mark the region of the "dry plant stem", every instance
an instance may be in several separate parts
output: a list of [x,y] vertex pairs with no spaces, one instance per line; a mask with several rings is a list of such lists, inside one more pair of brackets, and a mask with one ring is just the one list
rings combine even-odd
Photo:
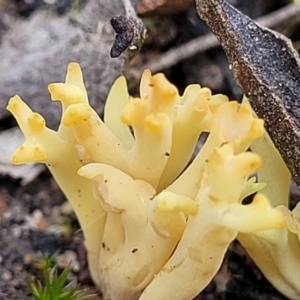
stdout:
[[[139,70],[150,69],[154,73],[160,71],[178,63],[195,55],[220,46],[220,44],[217,39],[213,34],[210,33],[194,39],[182,45],[173,48],[162,55],[158,58],[151,60],[142,66]],[[260,25],[272,28],[279,25],[284,22],[292,20],[300,20],[300,4],[291,4],[265,16],[261,17],[256,20]]]
[[135,50],[140,49],[143,43],[145,36],[145,28],[141,19],[137,15],[135,9],[135,1],[127,0],[123,0],[123,4],[125,9],[125,15],[118,15],[114,16],[111,20],[111,24],[116,33],[115,41],[114,42],[110,54],[112,58],[118,57],[125,51],[129,48],[129,50]]
[[196,0],[197,10],[200,16],[210,27],[219,40],[226,54],[237,84],[248,98],[254,110],[260,118],[264,118],[266,128],[278,150],[286,163],[296,182],[300,187],[300,152],[299,148],[300,140],[300,106],[299,102],[300,86],[300,62],[298,54],[292,46],[292,42],[282,35],[259,25],[235,9],[224,0]]

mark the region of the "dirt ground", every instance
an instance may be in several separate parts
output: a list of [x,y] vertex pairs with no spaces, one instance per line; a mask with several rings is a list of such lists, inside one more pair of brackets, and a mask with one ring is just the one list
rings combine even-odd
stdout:
[[[85,252],[82,235],[75,216],[66,201],[64,196],[48,171],[44,169],[39,176],[28,184],[22,186],[21,179],[14,179],[6,175],[1,175],[0,180],[0,300],[20,300],[31,299],[28,286],[31,275],[40,278],[41,274],[36,265],[43,253],[58,254],[58,265],[60,269],[67,266],[72,259],[72,272],[69,279],[77,282],[91,291],[97,293],[89,276],[85,256]],[[159,15],[154,12],[146,13],[143,20],[148,27],[148,37],[139,55],[135,56],[125,68],[128,78],[132,80],[131,91],[134,95],[137,91],[136,83],[139,77],[139,68],[170,50],[210,31],[198,18],[194,8],[188,7],[181,11],[168,5],[168,15],[164,11]],[[232,300],[236,299],[271,300],[287,299],[271,286],[238,243],[234,242],[230,247],[220,270],[208,287],[195,299],[200,300]],[[214,48],[179,62],[163,70],[167,77],[182,90],[188,84],[197,82],[212,89],[215,94],[221,92],[228,95],[233,99],[240,99],[241,93],[235,84],[229,70],[225,56],[220,48]],[[36,10],[44,10],[49,8],[44,1],[29,1],[16,0],[10,2],[10,10],[12,21],[19,17],[26,21]],[[264,5],[260,5],[262,1],[231,1],[236,3],[238,7],[255,18],[278,8],[290,1],[264,1]],[[0,120],[0,130],[3,131],[16,125],[9,116],[5,115]],[[68,1],[57,1],[56,12],[64,15],[68,10]],[[7,26],[8,22],[0,13],[0,22],[3,26],[3,38],[7,33]],[[294,32],[298,31],[294,28],[287,31],[296,43],[300,37]],[[116,74],[121,72],[123,61],[114,68]],[[91,92],[96,94],[97,90],[91,82],[90,87]],[[0,0],[0,4],[7,10],[7,4]],[[104,103],[98,105],[100,114]],[[100,293],[95,299],[101,299]],[[251,2],[252,10],[248,9]],[[53,126],[58,122],[54,119]],[[2,97],[0,101],[5,101]]]

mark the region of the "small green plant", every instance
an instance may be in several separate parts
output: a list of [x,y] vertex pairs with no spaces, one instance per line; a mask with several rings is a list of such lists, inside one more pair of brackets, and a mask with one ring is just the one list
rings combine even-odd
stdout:
[[58,255],[55,251],[55,253],[51,255],[45,254],[43,254],[39,260],[35,263],[35,267],[40,270],[43,271],[45,271],[54,268],[54,267],[56,263],[57,255]]
[[70,272],[70,265],[65,268],[62,272],[58,272],[57,266],[55,265],[56,259],[56,254],[49,256],[43,256],[41,260],[38,262],[37,267],[42,270],[44,278],[44,284],[39,280],[35,278],[31,278],[31,280],[29,288],[34,300],[80,300],[89,299],[95,295],[88,294],[85,290],[80,289],[79,285],[73,286],[72,282],[68,284],[68,276]]

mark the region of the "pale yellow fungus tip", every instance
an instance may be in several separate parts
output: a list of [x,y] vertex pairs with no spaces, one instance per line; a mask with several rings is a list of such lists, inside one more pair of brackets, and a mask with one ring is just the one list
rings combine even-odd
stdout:
[[39,162],[43,161],[47,158],[47,154],[45,150],[42,146],[35,142],[31,143],[32,142],[25,141],[24,144],[17,149],[12,156],[12,163],[16,164],[16,165],[20,164],[29,163],[34,161]]
[[73,105],[69,106],[66,110],[63,116],[62,121],[65,126],[70,126],[70,125],[79,121],[87,121],[90,116],[92,115],[92,111],[91,107],[87,104],[83,103],[79,103],[81,104]]
[[48,89],[51,96],[51,99],[54,101],[58,100],[62,102],[67,105],[67,104],[80,103],[84,102],[85,97],[84,93],[81,88],[73,84],[59,83],[48,84]]

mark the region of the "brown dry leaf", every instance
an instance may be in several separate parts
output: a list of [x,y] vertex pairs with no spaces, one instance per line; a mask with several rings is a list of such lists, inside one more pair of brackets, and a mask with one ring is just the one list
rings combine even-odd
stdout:
[[275,144],[290,170],[299,187],[300,185],[300,72],[300,62],[298,54],[294,49],[290,40],[278,33],[262,27],[222,0],[196,0],[197,10],[200,16],[211,28],[219,40],[227,55],[229,62],[229,67],[233,72],[236,82],[250,101],[252,106],[259,117],[264,119],[266,128]]
[[179,11],[183,11],[192,6],[194,2],[193,0],[139,0],[137,4],[137,13],[140,15],[145,15],[154,13],[169,14],[174,13]]

